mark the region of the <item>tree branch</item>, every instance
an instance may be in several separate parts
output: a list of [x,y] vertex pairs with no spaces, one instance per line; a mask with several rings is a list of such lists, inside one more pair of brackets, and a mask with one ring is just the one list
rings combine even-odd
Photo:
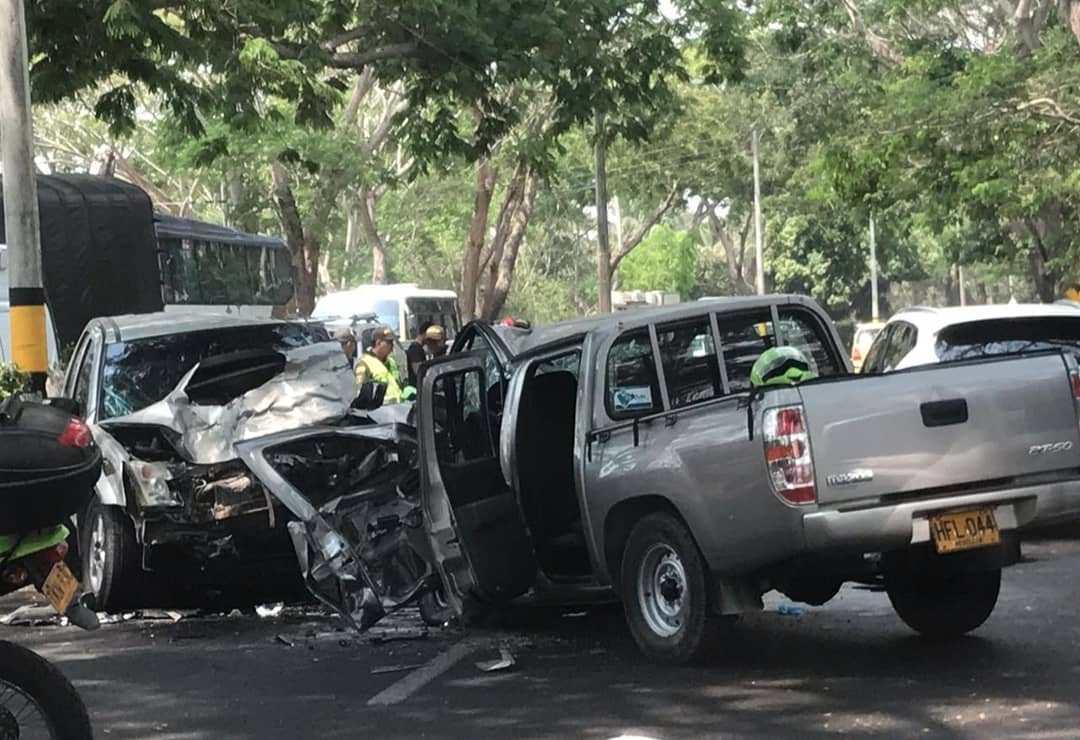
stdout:
[[863,38],[875,56],[891,64],[895,65],[904,61],[904,56],[894,48],[888,40],[876,33],[866,25],[856,0],[840,0],[848,15],[855,33]]
[[[374,62],[392,59],[402,59],[417,56],[419,52],[419,47],[416,43],[407,42],[380,47],[363,52],[338,52],[330,53],[328,61],[330,66],[339,69],[354,69],[359,70]],[[293,60],[301,57],[305,47],[287,42],[276,41],[270,43],[281,58]]]
[[360,69],[374,62],[392,59],[401,59],[418,56],[420,47],[414,43],[402,43],[390,45],[365,52],[355,53],[342,52],[331,54],[330,59],[330,66],[341,69]]
[[613,273],[620,263],[645,237],[651,229],[671,208],[675,203],[679,194],[679,188],[676,183],[671,188],[665,198],[649,216],[628,239],[624,240],[622,247],[612,254],[610,261],[610,269]]

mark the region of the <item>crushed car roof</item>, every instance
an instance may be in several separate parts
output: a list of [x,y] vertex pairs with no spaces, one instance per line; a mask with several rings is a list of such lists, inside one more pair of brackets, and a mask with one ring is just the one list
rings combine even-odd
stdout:
[[90,324],[98,324],[105,331],[107,340],[111,342],[132,340],[232,327],[270,325],[287,323],[279,319],[244,317],[226,314],[170,312],[157,312],[142,314],[131,314],[107,317],[100,317],[92,320]]

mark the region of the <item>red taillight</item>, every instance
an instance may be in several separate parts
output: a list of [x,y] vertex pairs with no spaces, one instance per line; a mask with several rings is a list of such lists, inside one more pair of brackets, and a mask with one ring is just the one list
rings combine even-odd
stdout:
[[1074,401],[1080,403],[1080,370],[1070,370],[1070,382]]
[[775,493],[788,504],[803,505],[816,503],[816,493],[813,462],[803,407],[798,405],[765,410],[763,420],[764,452],[771,485]]
[[62,446],[78,448],[84,448],[90,445],[93,439],[92,434],[88,426],[80,419],[76,417],[72,417],[65,428],[58,437],[57,440]]

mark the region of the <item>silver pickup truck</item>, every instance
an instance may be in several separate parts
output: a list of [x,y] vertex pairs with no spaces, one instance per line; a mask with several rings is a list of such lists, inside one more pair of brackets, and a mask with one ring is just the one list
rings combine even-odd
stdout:
[[[813,301],[796,295],[716,300],[566,322],[533,330],[472,324],[462,331],[450,356],[425,366],[409,444],[402,445],[401,425],[310,429],[238,444],[242,459],[299,520],[290,526],[309,588],[361,628],[434,588],[450,610],[466,615],[527,595],[537,599],[588,599],[618,593],[636,642],[649,657],[679,663],[700,654],[715,618],[760,608],[763,593],[776,588],[794,600],[823,605],[848,581],[883,584],[900,618],[929,636],[960,636],[985,622],[997,602],[1001,569],[1019,559],[1019,531],[1032,523],[1080,516],[1080,375],[1073,359],[1054,352],[921,368],[883,376],[852,376],[832,323]],[[799,347],[819,378],[796,386],[751,387],[750,368],[763,351],[778,344]],[[334,452],[335,496],[289,472],[298,459]],[[409,550],[394,569],[383,567],[393,547]],[[407,483],[399,471],[419,468],[419,478]],[[342,486],[345,470],[364,470]]]

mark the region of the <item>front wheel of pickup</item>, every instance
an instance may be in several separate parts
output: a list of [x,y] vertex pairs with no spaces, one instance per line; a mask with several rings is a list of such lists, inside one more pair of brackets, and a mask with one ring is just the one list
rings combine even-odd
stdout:
[[949,638],[958,637],[976,629],[987,620],[995,608],[1000,591],[1001,569],[948,574],[923,573],[892,577],[886,576],[886,590],[897,615],[910,627],[925,636],[935,638]]
[[705,648],[708,617],[707,573],[702,557],[691,534],[683,523],[668,513],[655,513],[642,518],[631,531],[624,550],[621,571],[621,592],[627,621],[634,640],[645,655],[656,661],[673,664],[685,663],[698,658]]

